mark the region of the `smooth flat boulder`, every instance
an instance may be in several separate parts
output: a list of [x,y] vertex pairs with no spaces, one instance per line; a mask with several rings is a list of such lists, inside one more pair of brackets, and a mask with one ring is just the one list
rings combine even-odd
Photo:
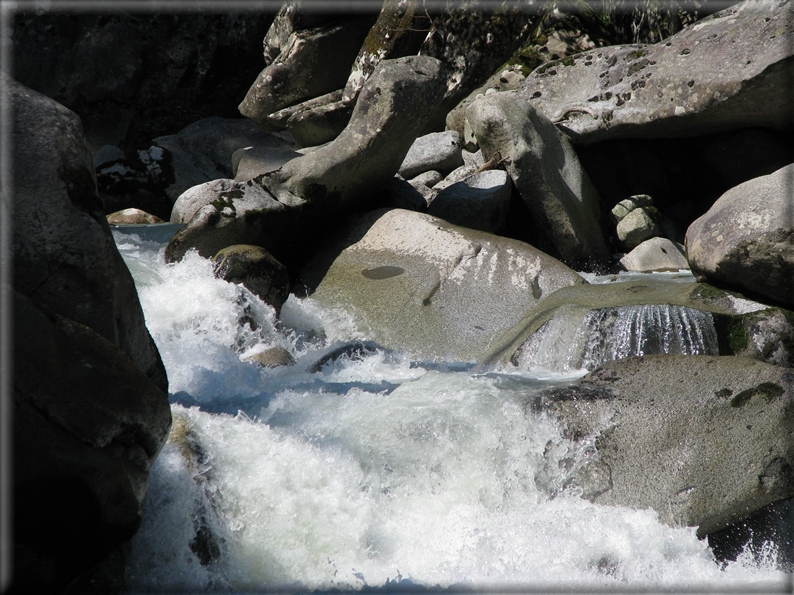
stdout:
[[740,357],[653,355],[610,362],[569,387],[547,389],[528,403],[528,412],[548,412],[557,416],[571,440],[593,442],[597,454],[572,472],[566,484],[579,487],[585,497],[598,504],[656,510],[661,521],[674,526],[696,526],[700,538],[750,515],[771,503],[794,497],[794,425],[790,422],[794,403],[794,371]]
[[773,3],[745,1],[688,25],[678,33],[653,45],[629,45],[598,48],[544,64],[532,72],[524,82],[521,93],[539,112],[565,130],[574,142],[585,144],[613,138],[636,138],[694,136],[755,126],[794,128],[794,113],[789,96],[794,67],[794,14],[789,0]]
[[794,310],[794,199],[792,195],[794,180],[794,163],[771,174],[750,180],[733,188],[722,195],[706,213],[690,225],[686,234],[687,255],[691,269],[695,274],[704,276],[714,285],[738,290]]
[[218,187],[204,187],[193,216],[185,227],[173,237],[166,250],[166,259],[179,260],[189,248],[196,248],[204,257],[212,257],[218,250],[233,244],[261,245],[284,263],[286,242],[297,241],[299,232],[333,214],[359,206],[389,184],[429,116],[430,109],[445,93],[440,61],[424,56],[414,56],[381,62],[362,90],[349,124],[335,140],[287,163],[278,170],[245,182],[217,181]]
[[533,235],[543,242],[539,247],[549,252],[546,245],[564,262],[574,267],[597,268],[609,262],[609,252],[601,227],[600,199],[597,191],[582,167],[570,142],[547,118],[533,108],[526,100],[511,91],[486,95],[471,104],[466,111],[466,116],[487,161],[496,157],[506,160],[505,168],[533,216]]
[[368,338],[389,349],[405,350],[421,359],[479,362],[489,350],[513,339],[517,325],[538,302],[558,288],[585,283],[580,276],[560,262],[521,242],[452,225],[442,220],[422,213],[395,209],[373,211],[353,221],[330,245],[325,246],[301,273],[301,280],[308,287],[311,297],[326,305],[347,309]]
[[625,270],[641,272],[666,271],[677,271],[689,268],[684,247],[666,238],[655,237],[641,243],[620,259],[620,264]]

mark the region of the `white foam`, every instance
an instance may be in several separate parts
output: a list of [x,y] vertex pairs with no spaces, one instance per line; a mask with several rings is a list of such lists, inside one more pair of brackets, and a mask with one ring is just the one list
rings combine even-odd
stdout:
[[[304,589],[357,588],[405,578],[427,586],[564,585],[643,588],[705,585],[709,588],[742,585],[780,587],[786,576],[774,569],[774,552],[759,565],[748,553],[722,570],[692,528],[671,528],[659,523],[655,513],[595,505],[560,489],[570,466],[584,455],[582,446],[567,442],[551,420],[525,415],[525,399],[542,381],[413,368],[405,356],[379,351],[367,358],[342,357],[312,375],[307,367],[337,342],[360,338],[344,312],[325,312],[312,302],[292,299],[285,306],[282,333],[270,309],[244,289],[213,278],[210,263],[191,253],[180,263],[165,265],[161,245],[124,244],[123,253],[135,275],[149,327],[163,356],[175,401],[183,390],[206,410],[173,404],[174,413],[190,421],[193,450],[189,464],[183,444],[168,444],[154,464],[140,532],[133,540],[125,574],[129,590],[256,590],[279,586]],[[259,345],[283,346],[298,359],[296,366],[270,370],[240,361]],[[211,561],[202,566],[195,531],[203,526],[217,547]],[[252,318],[258,328],[238,325],[242,315]],[[236,397],[246,414],[234,415]],[[214,407],[230,413],[209,413]]]

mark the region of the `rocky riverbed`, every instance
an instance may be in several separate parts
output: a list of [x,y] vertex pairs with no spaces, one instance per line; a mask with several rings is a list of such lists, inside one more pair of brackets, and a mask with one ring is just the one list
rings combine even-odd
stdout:
[[[477,374],[524,374],[553,360],[585,377],[523,397],[523,411],[555,420],[571,444],[600,453],[558,485],[597,505],[654,511],[670,527],[692,527],[727,561],[762,532],[777,549],[776,567],[790,573],[794,556],[786,530],[794,489],[794,109],[794,10],[790,2],[744,1],[697,13],[648,5],[629,36],[624,13],[588,6],[576,11],[549,1],[534,8],[428,10],[419,0],[386,0],[373,11],[355,15],[314,13],[288,3],[278,13],[70,14],[51,8],[13,14],[14,78],[3,72],[2,90],[11,114],[6,134],[13,151],[13,313],[14,364],[14,580],[17,587],[59,593],[69,588],[122,590],[124,546],[140,527],[151,468],[170,435],[194,466],[206,448],[183,421],[172,424],[171,408],[181,406],[149,328],[132,277],[115,244],[109,223],[168,228],[163,257],[171,267],[193,257],[211,261],[215,276],[241,288],[249,305],[235,324],[252,329],[265,323],[256,312],[271,311],[273,333],[286,333],[285,302],[302,299],[347,316],[357,341],[332,347],[308,374],[340,358],[366,359],[370,353],[401,354],[426,366],[462,368]],[[293,342],[252,349],[231,342],[228,352],[266,370],[307,364]],[[211,565],[213,536],[199,526],[194,553],[200,566]],[[673,271],[685,277],[672,285],[627,275]]]

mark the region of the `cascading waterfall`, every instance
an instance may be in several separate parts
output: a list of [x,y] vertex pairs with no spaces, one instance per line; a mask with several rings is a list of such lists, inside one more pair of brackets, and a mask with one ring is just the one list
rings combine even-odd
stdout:
[[605,362],[632,356],[653,354],[718,355],[718,339],[712,316],[709,312],[668,304],[650,304],[589,310],[583,316],[579,309],[562,308],[554,317],[539,328],[525,343],[513,358],[513,364],[519,369],[527,372],[538,369],[564,373],[582,370],[591,371]]
[[[774,550],[761,563],[748,552],[722,567],[693,529],[661,525],[653,511],[601,506],[580,498],[576,488],[566,489],[570,473],[598,454],[592,443],[571,443],[553,420],[534,414],[525,405],[537,389],[566,381],[566,374],[476,374],[457,368],[422,366],[405,354],[354,348],[335,358],[323,357],[344,342],[362,340],[344,312],[323,310],[310,300],[289,299],[278,322],[270,309],[244,288],[213,278],[211,264],[191,253],[178,264],[163,263],[164,239],[116,233],[117,243],[135,278],[148,324],[169,373],[175,440],[166,445],[153,466],[140,529],[127,555],[125,578],[130,592],[316,590],[420,586],[594,588],[704,586],[715,591],[746,584],[777,589],[786,579],[775,567]],[[579,317],[574,327],[600,328],[599,335],[619,338],[643,325],[647,338],[624,347],[582,343],[586,357],[602,358],[659,344],[708,351],[713,343],[708,326],[691,312],[671,309],[668,314],[616,309]],[[276,346],[290,351],[296,365],[269,369],[245,361],[249,354]],[[680,337],[654,338],[647,330],[649,316],[667,316]]]

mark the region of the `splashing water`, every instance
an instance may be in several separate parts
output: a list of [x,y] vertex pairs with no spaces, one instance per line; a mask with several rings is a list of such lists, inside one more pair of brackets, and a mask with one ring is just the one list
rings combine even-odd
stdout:
[[513,358],[513,365],[526,372],[538,369],[550,370],[563,373],[581,370],[591,371],[606,362],[627,357],[651,354],[719,355],[718,341],[712,315],[708,312],[680,306],[651,304],[647,305],[614,307],[587,311],[583,314],[579,308],[564,307],[525,342]]
[[[168,370],[175,431],[153,466],[141,529],[131,543],[125,576],[130,592],[179,590],[350,589],[386,585],[460,587],[653,588],[699,585],[714,590],[745,585],[778,589],[787,577],[775,569],[774,552],[762,564],[746,555],[725,566],[716,563],[705,541],[696,539],[694,528],[671,528],[660,523],[654,511],[600,506],[580,498],[576,491],[558,488],[583,457],[598,456],[594,449],[565,439],[555,421],[526,411],[527,398],[540,388],[565,381],[566,376],[475,374],[453,369],[429,369],[402,355],[379,349],[342,355],[310,373],[311,366],[337,345],[363,339],[345,312],[324,310],[310,300],[289,299],[277,321],[272,310],[245,289],[214,278],[209,262],[191,253],[180,263],[164,264],[162,242],[115,232],[118,245],[135,277],[147,322]],[[275,346],[289,351],[297,363],[270,370],[245,361],[247,355]],[[618,332],[618,312],[587,323]]]

